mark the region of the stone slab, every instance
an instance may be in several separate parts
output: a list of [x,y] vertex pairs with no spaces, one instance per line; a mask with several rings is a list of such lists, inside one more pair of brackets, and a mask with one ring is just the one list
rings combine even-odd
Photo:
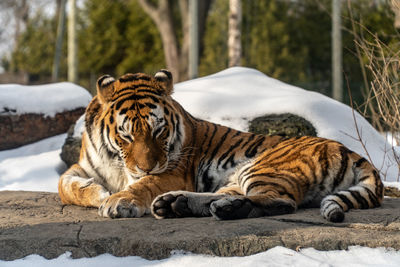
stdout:
[[62,205],[57,194],[41,192],[4,191],[0,193],[0,260],[13,260],[32,254],[38,254],[49,259],[54,258],[67,251],[71,251],[74,258],[91,257],[105,253],[121,256],[135,255],[150,259],[160,259],[169,257],[173,249],[220,256],[243,256],[257,253],[279,245],[294,249],[301,247],[312,247],[321,250],[345,249],[349,246],[357,245],[373,247],[390,247],[400,250],[400,199],[386,198],[382,207],[371,210],[353,210],[347,213],[344,222],[336,224],[325,221],[319,214],[319,209],[299,210],[296,214],[230,221],[217,221],[212,218],[192,218],[157,220],[149,216],[141,218],[123,219],[109,219],[98,217],[96,209]]

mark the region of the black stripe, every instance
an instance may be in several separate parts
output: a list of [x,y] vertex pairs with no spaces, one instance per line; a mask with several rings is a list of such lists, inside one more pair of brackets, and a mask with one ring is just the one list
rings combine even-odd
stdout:
[[[282,159],[283,156],[285,156],[290,153],[296,153],[292,155],[291,154],[290,158],[286,158],[284,159],[285,161],[290,159],[291,160],[298,158],[298,153],[304,149],[306,148],[322,142],[325,142],[327,140],[315,139],[315,138],[308,140],[310,142],[304,142],[306,141],[308,137],[303,137],[299,138],[291,138],[284,141],[280,143],[278,143],[277,148],[270,149],[266,156],[264,157],[268,157],[271,158],[271,157],[275,155],[277,157],[274,159]],[[284,149],[288,149],[282,153],[283,154],[274,155]]]
[[256,154],[258,149],[262,144],[264,141],[266,137],[265,136],[261,136],[251,145],[249,147],[245,152],[245,156],[248,158],[253,158]]
[[[218,128],[216,124],[212,124],[212,125],[214,128],[211,136],[210,137],[208,144],[205,148],[206,149],[205,151],[207,151],[211,145],[212,142],[216,134]],[[200,162],[199,167],[199,171],[202,170],[203,170],[204,162],[207,158],[206,159],[206,155],[204,155]],[[202,143],[201,149],[202,148],[204,147]],[[205,137],[204,142],[206,139]],[[203,154],[203,153],[200,153],[202,154]],[[202,152],[204,151],[201,151]]]
[[[162,96],[162,94],[157,90],[141,89],[140,89],[135,92],[140,93],[147,93],[154,94],[158,96]],[[151,88],[153,87],[149,86],[147,86]]]
[[[277,192],[281,195],[286,195],[293,200],[296,201],[296,200],[293,194],[289,193],[285,187],[280,184],[272,182],[261,181],[257,181],[252,183],[247,187],[246,191],[246,195],[247,195],[251,192],[250,191],[258,187],[265,186],[271,186],[273,190],[277,190]],[[263,193],[265,193],[272,190],[270,189],[271,190],[263,191]],[[262,193],[257,193],[257,195],[260,195]]]
[[[328,200],[331,202],[327,207],[325,207],[324,211],[328,209],[330,206],[335,204],[339,206],[342,210],[342,211],[344,210],[340,203],[332,199]],[[327,215],[328,218],[330,218],[331,212],[336,211],[336,209],[333,209],[329,211]]]
[[327,153],[328,147],[329,146],[325,145],[320,152],[319,159],[318,157],[318,162],[320,162],[321,167],[322,175],[320,183],[323,183],[328,173],[329,166],[328,157]]
[[317,183],[316,171],[315,170],[316,168],[313,159],[309,157],[305,157],[301,159],[301,163],[302,162],[309,167],[311,171],[310,172],[312,176],[312,180],[310,183],[310,177],[306,176],[300,168],[299,169],[299,170],[304,177],[306,178],[307,182],[308,185],[313,184],[313,185]]
[[373,174],[375,178],[375,190],[376,194],[379,199],[383,197],[383,192],[384,190],[383,185],[381,181],[380,176],[378,172],[379,171],[373,170]]
[[119,115],[123,115],[126,114],[129,109],[128,108],[124,108],[120,110],[122,111],[119,112]]
[[357,162],[356,161],[354,165],[356,166],[354,167],[360,167],[363,163],[367,161],[365,158],[360,158]]
[[167,107],[165,105],[164,107],[164,111],[165,115],[167,115],[168,116],[170,112],[169,111]]
[[227,129],[224,134],[220,139],[218,143],[214,148],[213,152],[212,152],[208,162],[210,163],[214,158],[215,156],[218,152],[222,146],[225,141],[227,136],[228,136],[232,129],[231,128],[227,128]]
[[358,182],[361,182],[371,177],[369,176],[371,175],[364,175],[366,176],[362,176],[362,177],[358,179]]
[[373,205],[373,207],[377,207],[381,205],[380,204],[378,200],[376,195],[370,190],[366,187],[362,186],[362,188],[366,190],[371,201]]
[[246,180],[240,180],[239,183],[240,185],[244,185],[248,180],[257,177],[268,177],[269,179],[273,179],[282,180],[288,183],[292,188],[293,189],[298,189],[296,190],[300,193],[301,192],[301,188],[300,185],[294,178],[289,176],[289,174],[282,175],[282,174],[274,172],[271,172],[267,173],[259,173],[255,174],[255,173],[249,175],[244,179]]
[[[289,172],[293,174],[295,179],[298,181],[302,181],[307,188],[307,190],[310,185],[309,177],[306,175],[300,167],[301,166],[295,166],[297,167],[285,169],[285,171]],[[314,173],[314,171],[311,171],[311,173]],[[300,173],[300,175],[297,174]],[[307,164],[306,162],[305,164]],[[313,182],[312,184],[314,184]],[[302,160],[303,162],[303,159]],[[301,179],[302,178],[304,179]]]
[[247,146],[257,135],[253,134],[251,134],[246,142],[244,143],[243,144],[241,148],[243,148]]
[[236,148],[238,147],[243,140],[244,139],[240,139],[234,144],[219,158],[217,166],[219,166],[224,159]]
[[[202,139],[202,143],[200,144],[199,155],[203,155],[203,148],[205,147],[204,144],[205,143],[207,139],[209,134],[209,129],[210,131],[209,126],[210,124],[209,123],[205,123],[206,129],[204,134],[204,138]],[[203,164],[204,157],[203,157],[200,162],[198,166],[197,171],[200,171],[202,167],[202,162]]]
[[107,181],[106,180],[98,171],[95,167],[89,154],[87,152],[86,157],[90,166],[97,176],[99,178],[103,181]]
[[143,74],[127,74],[122,77],[119,78],[119,81],[123,83],[124,82],[129,82],[139,80],[150,81],[151,79],[151,77],[147,76],[143,76]]
[[[153,88],[150,84],[144,83],[139,83],[141,84],[137,84],[130,86],[128,86],[124,88],[118,90],[117,94],[115,95],[114,96],[113,100],[117,99],[115,98],[120,98],[130,94],[133,94],[141,92],[145,92],[157,95],[160,95],[158,91],[154,90],[152,90]],[[144,88],[151,88],[149,89],[142,89]]]
[[348,209],[353,209],[354,207],[353,203],[344,195],[340,193],[335,193],[337,194],[333,194],[338,197],[347,205]]
[[236,167],[236,162],[234,160],[235,154],[232,154],[225,162],[222,167],[222,168],[226,170],[227,168],[228,163],[230,163],[230,168],[234,167],[235,165]]
[[145,105],[151,109],[156,109],[157,107],[157,106],[151,103],[145,103]]
[[164,127],[160,127],[158,128],[154,131],[153,136],[156,138],[159,133],[163,130],[164,130]]
[[160,70],[160,72],[162,72],[167,75],[168,79],[171,80],[172,78],[172,74],[168,71],[164,69]]
[[103,75],[98,81],[98,86],[101,87],[103,86],[102,83],[106,78],[110,78],[112,76],[108,75]]
[[173,126],[176,132],[178,137],[179,137],[179,141],[181,139],[182,135],[180,125],[181,123],[180,118],[178,114],[175,114],[176,123],[174,122]]
[[353,190],[349,190],[349,191],[353,197],[357,202],[358,203],[361,205],[361,209],[367,209],[369,208],[369,204],[368,203],[362,195],[357,191]]
[[[228,127],[225,133],[221,138],[218,144],[217,144],[209,157],[209,158],[206,165],[207,166],[207,170],[203,173],[203,180],[202,180],[204,184],[204,190],[208,192],[209,190],[210,192],[212,188],[211,188],[214,177],[210,177],[208,173],[210,165],[218,151],[221,147],[225,140],[227,136],[230,132],[233,129],[229,128]],[[215,126],[216,128],[218,127],[216,126]],[[211,143],[211,138],[210,141]]]
[[214,178],[215,177],[210,177],[208,173],[208,168],[207,171],[204,172],[202,176],[202,181],[204,185],[203,190],[205,192],[211,192],[212,185]]
[[156,103],[159,103],[159,99],[157,97],[150,95],[143,95],[129,94],[129,96],[121,99],[118,99],[115,105],[115,107],[118,111],[120,109],[123,104],[127,101],[131,101],[131,100],[135,101],[149,98]]
[[[158,94],[154,93],[155,92],[150,91],[149,94],[138,94],[135,92],[130,92],[123,94],[119,95],[113,99],[115,101],[124,98],[125,100],[125,96],[130,96],[126,99],[129,99],[131,95],[134,98],[135,98],[135,95],[137,99],[130,99],[133,100],[138,100],[146,98],[152,98],[150,99],[157,103],[160,103],[160,100],[158,99]],[[139,90],[136,92],[142,91],[146,91],[144,90]],[[155,96],[156,94],[157,96]]]
[[348,156],[347,149],[341,146],[339,150],[340,150],[341,157],[340,168],[337,174],[334,178],[333,190],[332,191],[343,181],[346,170],[347,172],[348,162]]

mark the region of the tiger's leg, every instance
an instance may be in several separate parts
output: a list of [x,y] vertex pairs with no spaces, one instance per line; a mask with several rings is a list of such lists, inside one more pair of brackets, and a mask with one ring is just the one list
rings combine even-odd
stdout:
[[174,191],[166,193],[156,197],[152,204],[152,214],[159,219],[166,218],[189,217],[204,217],[211,216],[210,209],[210,204],[215,201],[223,198],[229,195],[239,195],[243,194],[239,186],[235,184],[231,184],[221,188],[215,193],[203,193],[183,191]]
[[252,218],[266,216],[281,215],[295,212],[297,205],[295,201],[285,195],[282,195],[273,190],[260,195],[248,196],[227,196],[210,204],[210,212],[216,219],[223,220],[227,220],[247,218]]
[[291,190],[298,190],[294,181],[289,182],[291,178],[284,179],[281,174],[279,177],[271,177],[266,174],[256,173],[259,169],[257,165],[250,163],[241,168],[232,178],[240,186],[240,190],[244,193],[240,195],[225,197],[210,204],[210,212],[216,219],[223,220],[260,217],[285,214],[294,212],[297,208],[297,204],[293,195],[288,192]]
[[321,204],[321,214],[326,219],[333,222],[342,222],[344,219],[344,213],[350,209],[365,209],[379,207],[383,200],[383,186],[379,174],[369,162],[355,153],[350,156],[353,160],[352,168],[351,179],[355,179],[354,186],[352,186],[346,190],[342,190],[330,195],[329,195],[322,199]]
[[89,178],[85,171],[84,171],[80,165],[74,164],[62,175],[59,180],[58,187],[59,195],[63,204],[72,204],[81,206],[92,207],[99,207],[103,200],[110,196],[110,192],[101,185],[95,182],[95,178]]

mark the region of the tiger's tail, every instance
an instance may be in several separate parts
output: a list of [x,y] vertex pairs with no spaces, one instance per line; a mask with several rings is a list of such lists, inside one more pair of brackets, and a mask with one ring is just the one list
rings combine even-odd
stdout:
[[329,195],[322,199],[321,204],[321,213],[323,217],[332,222],[342,222],[344,219],[344,213],[350,209],[365,209],[379,207],[383,200],[383,186],[378,171],[364,158],[353,152],[350,156],[353,162],[352,169],[354,177],[354,185],[346,190],[339,191],[333,194]]

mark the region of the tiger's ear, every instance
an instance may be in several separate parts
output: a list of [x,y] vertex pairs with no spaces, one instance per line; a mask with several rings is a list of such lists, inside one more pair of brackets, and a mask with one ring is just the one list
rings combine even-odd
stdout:
[[171,95],[173,92],[173,78],[171,72],[167,71],[169,70],[162,69],[155,74],[155,78],[156,80],[161,86],[165,91],[166,96],[167,95]]
[[115,80],[112,76],[108,75],[102,75],[97,81],[97,93],[99,101],[103,104],[108,102],[111,101],[113,92],[114,92],[114,84]]

